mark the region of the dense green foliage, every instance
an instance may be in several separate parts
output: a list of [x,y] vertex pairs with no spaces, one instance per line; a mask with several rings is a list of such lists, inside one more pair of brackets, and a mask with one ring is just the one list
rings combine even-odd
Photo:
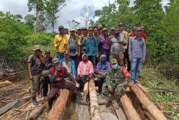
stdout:
[[32,27],[27,23],[27,24],[20,22],[19,17],[16,16],[9,13],[6,13],[0,12],[0,56],[4,56],[4,55],[14,59],[22,59],[27,56],[28,52],[30,52],[26,49],[25,51],[24,48],[28,48],[30,46],[29,50],[30,49],[32,49],[32,46],[36,44],[38,44],[46,46],[50,44],[52,47],[52,40],[54,36],[54,34],[50,33],[38,33],[34,32]]
[[170,0],[170,2],[167,6],[166,5],[164,10],[162,7],[161,0],[136,0],[134,1],[134,5],[133,7],[129,7],[129,0],[118,0],[114,3],[109,5],[102,8],[102,10],[97,10],[95,15],[99,17],[95,24],[97,25],[101,25],[110,29],[110,27],[115,27],[121,22],[125,23],[130,28],[133,26],[144,25],[146,29],[147,37],[147,63],[151,65],[155,65],[157,67],[161,68],[161,72],[169,76],[171,75],[176,77],[179,78],[178,72],[179,70],[179,38],[178,34],[179,28],[179,0]]

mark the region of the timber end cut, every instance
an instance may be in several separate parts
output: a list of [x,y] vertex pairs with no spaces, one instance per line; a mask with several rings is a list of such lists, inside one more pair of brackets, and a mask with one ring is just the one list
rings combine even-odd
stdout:
[[47,120],[58,120],[62,119],[63,115],[64,112],[68,101],[70,95],[70,91],[66,89],[62,89],[64,90],[60,90],[60,95],[57,99],[51,110],[48,115]]

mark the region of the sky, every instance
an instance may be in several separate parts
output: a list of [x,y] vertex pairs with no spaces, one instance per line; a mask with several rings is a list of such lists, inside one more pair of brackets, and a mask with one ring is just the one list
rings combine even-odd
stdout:
[[[74,20],[80,22],[80,25],[78,26],[84,26],[84,20],[81,14],[84,7],[85,6],[92,6],[93,10],[94,11],[100,9],[104,6],[108,5],[110,1],[110,3],[113,3],[115,0],[66,0],[66,7],[65,5],[57,15],[60,16],[56,24],[57,27],[55,28],[57,29],[58,26],[62,24],[66,27],[69,28],[71,27],[72,20]],[[23,16],[27,15],[29,12],[28,13],[27,1],[29,0],[0,0],[0,11],[7,12],[11,12],[13,14],[21,14]],[[163,0],[162,3],[164,5],[166,5],[168,2],[168,0]],[[131,1],[130,5],[132,6],[134,0],[131,0]],[[98,18],[93,18],[94,20]],[[32,13],[33,15],[33,12]]]

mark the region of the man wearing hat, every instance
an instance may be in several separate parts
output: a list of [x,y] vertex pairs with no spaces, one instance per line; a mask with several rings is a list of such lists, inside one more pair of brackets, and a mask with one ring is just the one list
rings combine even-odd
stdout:
[[79,64],[78,63],[78,56],[80,56],[80,50],[81,40],[77,39],[75,35],[75,30],[70,30],[70,39],[68,41],[68,49],[69,51],[68,52],[70,53],[70,57],[74,62],[75,60],[75,65]]
[[146,56],[146,44],[144,38],[141,37],[141,33],[142,31],[141,27],[136,27],[135,32],[135,34],[136,36],[132,38],[129,42],[129,49],[128,51],[129,57],[131,64],[131,71],[130,69],[131,74],[131,78],[133,81],[134,82],[139,82],[137,81],[139,77],[140,71],[142,64],[143,63],[144,63]]
[[32,98],[32,103],[35,105],[37,105],[36,94],[37,91],[39,86],[39,82],[42,71],[44,67],[45,62],[41,53],[41,50],[39,45],[34,45],[33,49],[32,49],[34,52],[35,53],[29,56],[27,61],[28,65],[28,71],[29,79],[31,80],[32,86],[31,92]]
[[48,100],[49,110],[52,108],[53,101],[56,99],[59,89],[64,89],[62,88],[70,90],[74,92],[76,92],[76,90],[75,83],[71,82],[72,81],[65,80],[65,76],[68,76],[68,73],[65,67],[61,66],[59,66],[59,59],[57,58],[53,58],[52,63],[52,68],[50,68],[48,74],[50,79],[50,83],[51,89],[49,94],[45,100],[44,98],[44,101]]
[[[105,83],[103,85],[103,95],[109,98],[108,101],[108,103],[114,100],[116,94],[119,98],[121,96],[123,91],[125,91],[126,87],[127,87],[128,83],[130,80],[130,78],[125,78],[122,72],[123,67],[120,67],[118,64],[117,59],[112,58],[110,61],[111,69],[112,70],[109,70],[106,76]],[[114,106],[117,108],[118,108],[118,105]]]
[[60,27],[59,25],[58,31],[59,29],[59,34],[55,36],[54,41],[54,46],[56,49],[56,55],[59,59],[63,59],[64,57],[64,53],[67,49],[68,44],[68,40],[69,38],[67,34],[65,34],[64,28],[65,27],[61,25]]
[[64,54],[64,58],[60,61],[60,65],[66,68],[67,71],[69,75],[70,79],[70,80],[75,81],[76,77],[76,66],[74,60],[70,58],[70,54],[69,51],[66,51]]

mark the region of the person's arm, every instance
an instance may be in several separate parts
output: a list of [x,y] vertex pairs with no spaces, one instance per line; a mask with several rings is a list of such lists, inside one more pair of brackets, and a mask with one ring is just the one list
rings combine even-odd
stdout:
[[57,34],[54,39],[54,46],[57,50],[59,46],[60,45],[60,41],[58,42]]
[[93,75],[94,71],[93,65],[91,61],[89,61],[89,73],[90,77]]
[[77,55],[80,56],[81,52],[80,54],[80,50],[81,46],[80,48],[81,44],[81,39],[79,39],[81,38],[77,39]]
[[129,42],[129,47],[128,45],[129,49],[128,47],[129,60],[132,61],[132,39],[130,39]]
[[143,62],[145,62],[146,56],[146,43],[144,39],[143,46]]
[[68,36],[66,34],[64,39],[65,41],[64,46],[65,50],[68,50]]
[[98,57],[98,43],[96,37],[95,39],[95,45],[96,57]]
[[77,69],[77,75],[81,77],[81,62],[80,62]]
[[32,56],[29,56],[27,61],[28,67],[28,75],[30,80],[33,80],[32,71],[32,57],[34,56],[30,55]]

